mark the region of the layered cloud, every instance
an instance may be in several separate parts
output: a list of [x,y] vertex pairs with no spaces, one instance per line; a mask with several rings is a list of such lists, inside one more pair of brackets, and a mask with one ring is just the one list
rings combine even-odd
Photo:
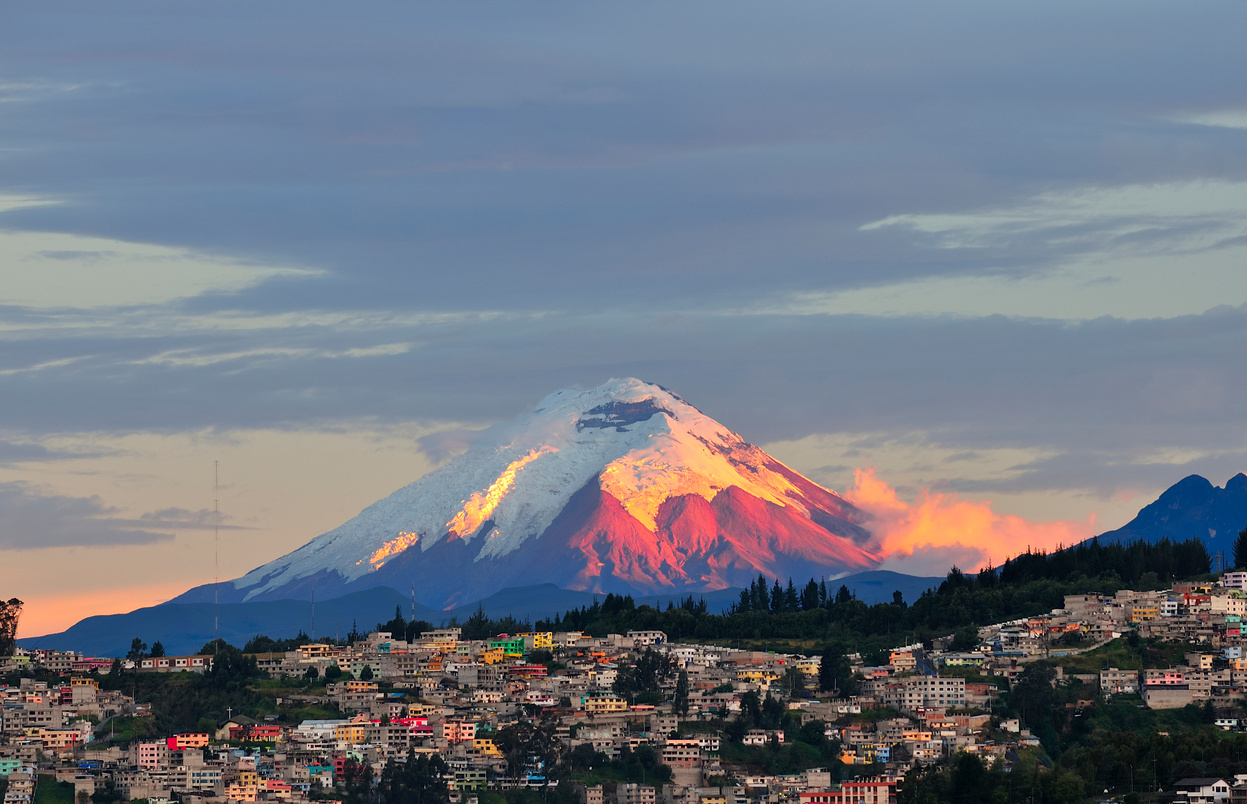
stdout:
[[209,510],[190,511],[176,507],[142,514],[137,518],[128,518],[119,509],[107,505],[98,497],[78,497],[55,494],[43,494],[21,482],[0,483],[0,551],[31,550],[65,547],[102,547],[145,544],[172,539],[175,531],[220,529],[237,530],[239,526],[223,523],[220,516]]

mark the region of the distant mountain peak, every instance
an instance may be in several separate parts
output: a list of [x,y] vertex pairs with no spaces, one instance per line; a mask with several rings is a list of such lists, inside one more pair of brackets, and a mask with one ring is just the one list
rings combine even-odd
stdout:
[[747,584],[760,573],[773,577],[825,575],[874,567],[879,559],[867,548],[866,516],[840,496],[806,479],[662,386],[622,377],[587,390],[565,389],[552,393],[516,420],[491,427],[461,456],[362,511],[355,519],[231,583],[240,600],[307,597],[315,586],[324,594],[382,585],[402,590],[415,582],[419,599],[438,607],[488,594],[504,586],[551,582],[573,589],[640,592],[714,589]]
[[1152,542],[1165,538],[1179,541],[1196,537],[1205,542],[1211,554],[1219,550],[1228,554],[1239,531],[1247,527],[1247,476],[1240,472],[1227,481],[1224,487],[1217,487],[1200,475],[1189,475],[1168,488],[1153,502],[1141,509],[1136,517],[1121,528],[1099,535],[1098,540],[1113,543],[1141,540]]

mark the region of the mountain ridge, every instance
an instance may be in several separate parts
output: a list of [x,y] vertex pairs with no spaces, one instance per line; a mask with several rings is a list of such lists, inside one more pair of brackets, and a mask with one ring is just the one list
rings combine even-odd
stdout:
[[1232,560],[1233,543],[1240,530],[1247,528],[1247,475],[1240,472],[1229,479],[1223,487],[1218,487],[1202,476],[1195,474],[1189,475],[1168,488],[1154,501],[1143,507],[1133,519],[1121,527],[1094,537],[1105,543],[1120,543],[1140,539],[1151,542],[1166,538],[1179,541],[1195,536],[1205,543],[1211,554],[1219,550]]
[[[240,647],[251,638],[261,634],[275,638],[288,638],[313,628],[312,602],[305,600],[287,600],[212,604],[210,590],[207,600],[192,603],[172,601],[126,613],[88,617],[62,632],[16,640],[21,647],[79,651],[94,656],[125,656],[135,635],[150,643],[160,640],[170,655],[190,654],[211,640],[218,631],[215,621],[219,615],[219,636]],[[435,626],[456,619],[462,623],[480,607],[491,617],[511,616],[521,621],[545,618],[593,603],[601,594],[562,589],[550,584],[504,588],[485,598],[444,612],[415,604],[415,618],[427,620]],[[374,587],[335,598],[315,601],[316,635],[346,634],[355,623],[363,630],[392,618],[397,606],[405,617],[412,617],[411,598],[389,587]],[[894,591],[901,591],[906,600],[911,602],[927,589],[938,586],[943,578],[911,576],[884,570],[873,570],[836,579],[866,603],[890,602]],[[711,611],[724,611],[739,599],[740,588],[727,588],[693,596],[706,602]],[[636,597],[637,605],[664,606],[679,602],[685,595],[666,594]]]

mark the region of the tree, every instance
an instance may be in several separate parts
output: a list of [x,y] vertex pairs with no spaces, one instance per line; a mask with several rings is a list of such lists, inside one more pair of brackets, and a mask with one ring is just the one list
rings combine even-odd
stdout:
[[795,699],[804,697],[804,675],[794,666],[789,665],[786,669],[783,680],[783,687],[787,692],[788,696]]
[[151,646],[150,653],[149,655],[154,658],[165,657],[165,650],[161,641],[157,640]]
[[225,640],[221,638],[217,638],[203,645],[196,655],[210,655],[214,656],[224,649],[233,647]]
[[820,607],[819,592],[819,588],[818,583],[811,578],[808,582],[801,594],[800,605],[802,610],[809,611]]
[[689,681],[687,671],[681,670],[678,676],[674,694],[673,705],[673,711],[681,716],[686,716],[689,709]]
[[959,627],[954,634],[952,645],[952,650],[963,652],[970,651],[977,647],[979,643],[978,629],[971,625]]
[[136,637],[132,639],[131,647],[126,658],[136,662],[140,660],[146,656],[146,652],[148,647],[146,643],[142,641],[140,637]]
[[334,681],[342,676],[343,672],[337,664],[330,664],[325,668],[324,675],[325,681]]
[[1235,567],[1239,569],[1247,569],[1247,528],[1244,528],[1238,535],[1233,546],[1233,557]]
[[204,678],[216,686],[221,687],[237,683],[260,674],[257,668],[254,656],[245,656],[238,648],[229,645],[219,649],[214,656],[212,666]]
[[359,677],[360,681],[371,681],[374,677],[374,673],[369,665],[365,665],[360,672]]
[[313,682],[319,679],[320,675],[319,669],[314,665],[310,665],[307,669],[304,674],[305,679]]
[[15,646],[15,639],[18,622],[23,604],[21,600],[14,598],[0,604],[0,656],[8,656],[13,653]]
[[405,761],[400,762],[390,759],[386,764],[381,774],[377,791],[377,797],[380,804],[445,804],[449,799],[446,777],[450,769],[438,754],[416,756],[413,749],[409,749]]
[[372,774],[371,766],[367,763],[357,761],[353,758],[348,758],[344,764],[343,774],[341,778],[345,785],[346,792],[345,801],[351,804],[364,804],[371,800]]
[[841,697],[851,697],[857,693],[857,685],[848,658],[840,647],[834,644],[829,644],[823,651],[820,662],[819,675],[819,687],[821,691],[838,691]]

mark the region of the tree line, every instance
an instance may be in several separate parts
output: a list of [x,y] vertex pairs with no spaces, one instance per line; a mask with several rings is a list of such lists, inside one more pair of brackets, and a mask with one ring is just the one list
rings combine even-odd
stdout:
[[989,566],[972,575],[954,567],[939,585],[908,604],[897,591],[890,601],[867,605],[843,585],[833,593],[825,581],[810,580],[802,586],[759,577],[741,594],[741,599],[721,615],[709,612],[704,602],[691,597],[662,609],[636,603],[632,595],[608,594],[602,600],[534,623],[537,630],[573,630],[595,635],[641,630],[662,630],[670,639],[721,642],[814,641],[820,645],[837,643],[867,654],[900,644],[926,641],[972,627],[1045,613],[1062,605],[1066,594],[1113,593],[1122,588],[1152,588],[1209,573],[1210,557],[1199,539],[1185,541],[1104,545],[1095,540],[1052,553],[1028,551],[995,568]]

